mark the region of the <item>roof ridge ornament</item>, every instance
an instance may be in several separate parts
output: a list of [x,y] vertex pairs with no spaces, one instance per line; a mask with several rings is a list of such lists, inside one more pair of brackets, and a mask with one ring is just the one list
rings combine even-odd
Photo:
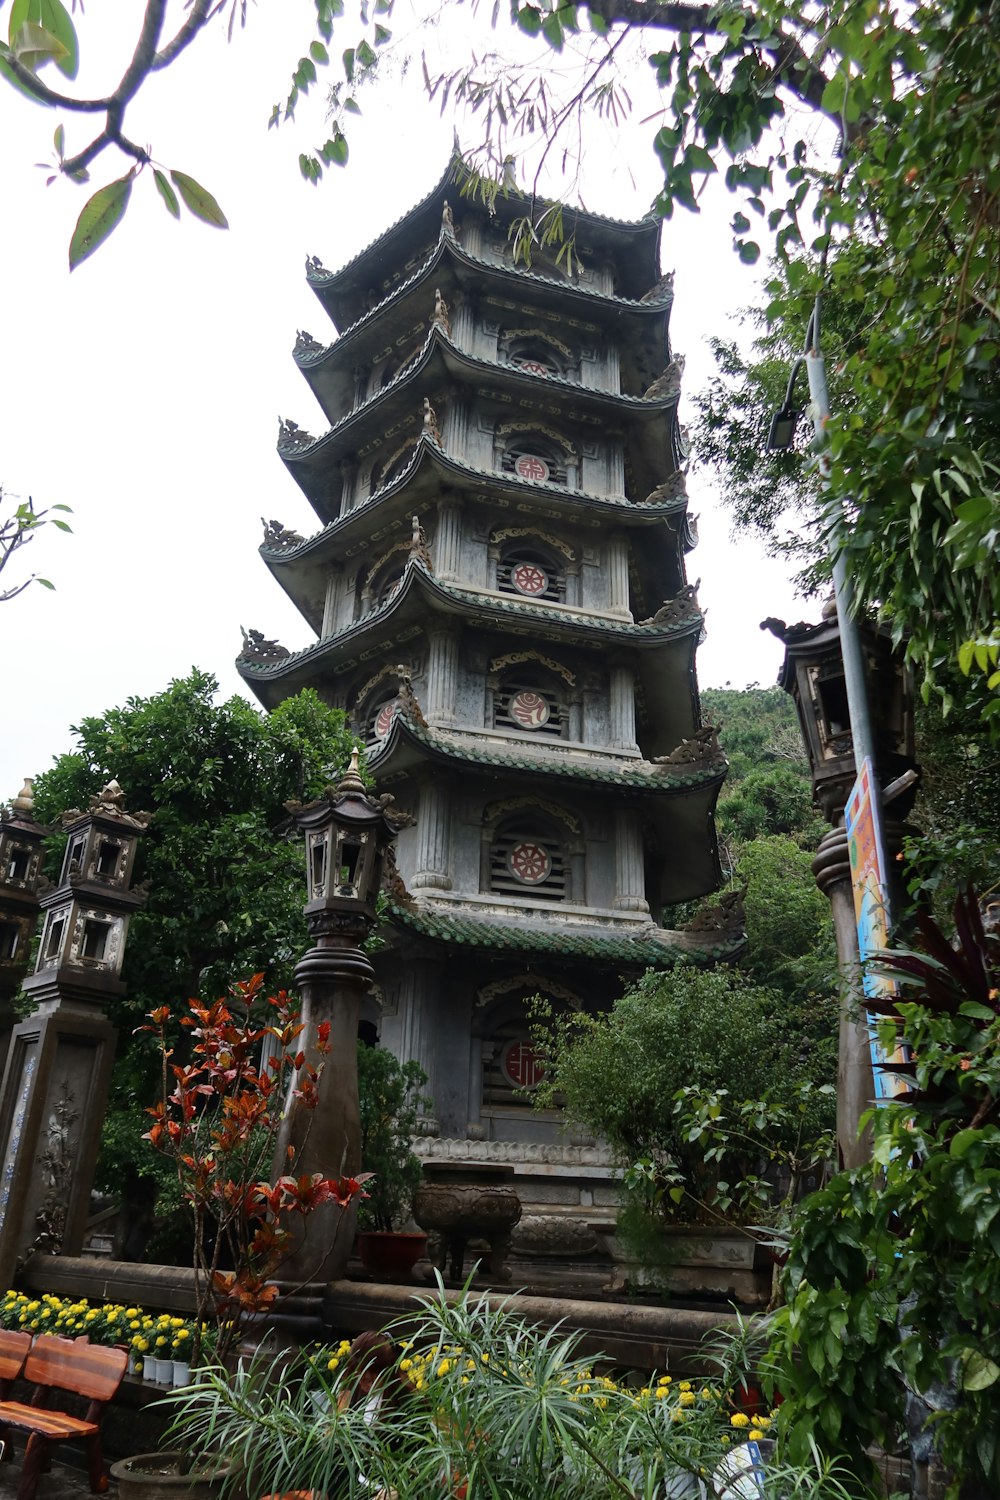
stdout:
[[656,301],[667,300],[673,296],[675,271],[669,270],[638,300],[644,304]]
[[447,199],[443,201],[442,214],[442,233],[448,236],[458,242],[458,236],[451,207]]
[[313,435],[300,427],[297,423],[290,419],[285,419],[278,415],[279,427],[277,445],[279,449],[298,449],[313,444],[316,440]]
[[717,727],[706,723],[689,739],[682,739],[679,745],[667,755],[653,757],[652,764],[658,766],[695,765],[726,760],[719,741]]
[[425,533],[418,516],[414,515],[412,519],[412,533],[408,551],[409,561],[418,562],[424,566],[431,575],[434,571],[432,560]]
[[701,612],[698,605],[697,592],[701,581],[699,577],[694,583],[683,586],[673,598],[666,600],[654,614],[646,619],[636,622],[639,626],[661,626],[674,624],[697,617]]
[[275,639],[265,638],[262,632],[252,628],[248,630],[241,625],[240,627],[243,638],[243,645],[237,659],[261,662],[272,662],[288,658],[293,654]]
[[685,355],[678,353],[670,361],[662,373],[644,392],[643,399],[647,400],[668,398],[679,395],[686,362]]
[[687,498],[686,480],[687,476],[686,470],[678,469],[646,496],[639,504],[646,505],[652,505]]
[[423,434],[432,439],[438,447],[443,447],[443,443],[440,429],[437,414],[428,397],[424,395],[422,405],[422,416]]
[[323,264],[318,256],[312,255],[307,255],[305,263],[306,273],[307,277],[328,277],[332,274]]
[[447,337],[451,338],[451,328],[448,305],[439,287],[435,287],[434,294],[434,309],[430,324],[431,330],[436,326],[441,328]]
[[397,710],[407,719],[424,729],[428,729],[428,725],[412,687],[412,679],[408,666],[399,663],[396,668],[399,684],[396,701]]
[[300,329],[296,331],[295,342],[293,348],[293,357],[297,358],[316,354],[322,352],[325,346],[307,331]]
[[305,539],[300,533],[284,526],[279,520],[261,517],[261,522],[264,529],[264,538],[263,545],[273,549],[286,549],[301,544]]

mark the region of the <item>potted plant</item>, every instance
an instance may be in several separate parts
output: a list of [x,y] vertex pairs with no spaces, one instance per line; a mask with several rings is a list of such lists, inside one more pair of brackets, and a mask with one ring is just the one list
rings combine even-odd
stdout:
[[431,1103],[418,1093],[428,1079],[416,1061],[401,1063],[389,1051],[358,1042],[358,1070],[363,1164],[370,1177],[365,1198],[359,1203],[356,1247],[363,1264],[373,1275],[388,1276],[408,1273],[424,1251],[427,1235],[401,1228],[410,1218],[412,1196],[421,1178],[421,1164],[411,1149],[419,1111]]

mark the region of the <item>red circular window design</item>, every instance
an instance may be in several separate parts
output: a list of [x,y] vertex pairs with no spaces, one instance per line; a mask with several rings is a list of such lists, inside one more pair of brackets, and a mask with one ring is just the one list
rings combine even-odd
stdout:
[[395,702],[384,704],[377,714],[374,721],[374,733],[379,738],[383,738],[389,731],[393,720],[395,709]]
[[510,716],[522,729],[535,730],[541,728],[548,722],[550,715],[550,705],[543,695],[533,690],[524,689],[518,692],[511,698],[508,710]]
[[552,866],[551,858],[544,847],[531,842],[521,842],[512,848],[508,857],[508,868],[515,879],[526,884],[539,884],[545,881],[551,872]]
[[536,455],[528,454],[522,454],[516,460],[514,467],[516,474],[523,479],[535,481],[546,481],[549,477],[550,471],[549,466],[544,459]]
[[553,367],[545,363],[540,360],[528,358],[517,358],[514,362],[518,367],[526,371],[544,376],[548,376],[554,373]]
[[501,1061],[502,1071],[509,1081],[518,1087],[527,1088],[537,1087],[546,1073],[545,1063],[537,1048],[529,1041],[514,1040],[503,1050]]
[[540,565],[530,562],[522,562],[515,565],[511,571],[511,581],[514,587],[523,594],[530,596],[538,596],[544,594],[548,587],[549,583],[548,575]]

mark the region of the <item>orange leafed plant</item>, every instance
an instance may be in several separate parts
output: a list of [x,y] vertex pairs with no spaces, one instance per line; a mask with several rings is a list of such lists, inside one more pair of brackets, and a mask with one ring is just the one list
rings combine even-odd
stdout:
[[[294,1151],[278,1181],[269,1181],[271,1161],[285,1099],[291,1094],[315,1108],[320,1071],[330,1047],[328,1024],[320,1025],[311,1060],[299,1042],[303,1029],[293,999],[284,991],[266,998],[261,973],[233,986],[228,997],[209,1004],[192,998],[178,1021],[188,1041],[172,1039],[173,1013],[164,1005],[149,1013],[143,1031],[155,1037],[162,1063],[162,1097],[147,1110],[154,1122],[144,1138],[174,1162],[181,1191],[192,1212],[196,1304],[196,1361],[200,1352],[200,1326],[210,1314],[217,1320],[219,1357],[238,1340],[245,1318],[269,1308],[278,1294],[273,1282],[293,1245],[293,1219],[329,1202],[346,1209],[363,1191],[368,1173],[353,1179],[294,1174]],[[173,1061],[178,1048],[191,1054],[188,1062]]]

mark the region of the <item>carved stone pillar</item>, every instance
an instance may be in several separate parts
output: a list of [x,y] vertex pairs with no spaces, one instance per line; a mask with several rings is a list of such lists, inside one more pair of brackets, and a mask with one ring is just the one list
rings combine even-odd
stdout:
[[863,1165],[870,1157],[870,1132],[859,1135],[859,1119],[874,1103],[874,1085],[869,1034],[863,1001],[857,929],[846,831],[842,824],[826,833],[820,844],[811,868],[819,887],[830,900],[842,983],[840,1009],[837,1093],[837,1130],[839,1154],[845,1169]]
[[[277,1142],[273,1171],[275,1178],[287,1171],[288,1151],[294,1154],[294,1175],[355,1176],[361,1171],[361,1133],[356,1050],[361,1003],[374,981],[374,970],[361,948],[371,926],[368,918],[361,912],[320,911],[307,916],[314,945],[295,966],[294,983],[301,1002],[302,1046],[308,1064],[320,1070],[316,1107],[308,1109],[301,1100],[290,1096]],[[330,1202],[311,1212],[298,1247],[282,1265],[282,1279],[301,1284],[332,1281],[343,1275],[352,1244],[355,1212]],[[319,1052],[317,1038],[321,1024],[329,1025],[329,1051]]]
[[610,741],[611,748],[635,751],[637,747],[635,733],[635,686],[634,673],[631,665],[623,663],[613,663],[610,668],[609,679]]
[[46,830],[35,822],[33,815],[33,785],[29,779],[9,808],[0,804],[0,1078],[5,1063],[11,1031],[16,1018],[12,1002],[19,991],[26,971],[39,908],[39,894],[47,884],[43,875],[43,841]]
[[468,301],[463,301],[454,308],[451,319],[452,333],[452,340],[458,347],[467,352],[472,352],[474,333],[474,320],[472,308]]
[[[296,1176],[355,1177],[361,1169],[361,1130],[357,1067],[357,1037],[362,1000],[371,988],[375,973],[361,946],[374,924],[376,895],[381,885],[385,854],[398,828],[369,796],[358,773],[358,750],[341,782],[310,805],[286,804],[305,834],[309,899],[304,910],[314,944],[295,967],[295,985],[301,1001],[302,1031],[298,1042],[309,1064],[319,1071],[315,1108],[292,1080],[271,1166],[274,1179],[292,1171]],[[356,1207],[330,1202],[317,1208],[297,1226],[299,1242],[281,1269],[284,1278],[299,1284],[336,1279],[343,1275],[353,1238]]]
[[352,509],[355,502],[355,487],[357,475],[357,466],[351,462],[345,461],[340,464],[341,490],[339,513],[342,517]]
[[335,629],[339,608],[340,596],[343,583],[343,573],[342,566],[338,563],[332,563],[328,570],[326,591],[321,635],[323,639],[327,638]]
[[629,604],[628,544],[623,536],[616,536],[609,539],[607,546],[608,570],[608,607],[610,613],[632,619]]
[[410,882],[411,889],[450,889],[450,842],[449,803],[445,790],[437,779],[423,783],[421,788],[417,826],[417,843],[416,870]]
[[453,725],[456,721],[455,707],[457,695],[459,643],[458,636],[454,629],[446,627],[437,627],[428,630],[428,659],[426,677],[425,714],[430,724]]
[[461,578],[461,551],[462,531],[460,506],[453,499],[445,498],[440,501],[437,510],[437,522],[433,550],[435,576],[442,581],[455,581]]
[[615,861],[616,893],[613,905],[617,910],[648,912],[649,908],[645,896],[644,866],[641,815],[637,808],[623,808],[618,810],[616,822]]
[[[428,1099],[435,1099],[436,1047],[436,1029],[440,1015],[437,1001],[444,977],[441,966],[428,966],[411,971],[401,997],[401,1057],[417,1061],[429,1080],[423,1089]],[[438,1119],[429,1115],[421,1115],[418,1120],[418,1129],[422,1135],[435,1135],[439,1133]]]
[[113,781],[91,800],[89,813],[74,811],[62,816],[68,835],[60,883],[39,898],[46,917],[34,971],[22,985],[36,1008],[12,1031],[0,1099],[0,1141],[4,1155],[0,1172],[0,1281],[9,1286],[19,1262],[34,1249],[77,1256],[82,1247],[117,1034],[103,1012],[107,1000],[126,991],[120,977],[131,914],[146,902],[145,892],[130,889],[137,842],[149,819],[147,814],[127,814],[121,789]]
[[467,451],[469,416],[468,402],[456,393],[450,393],[445,417],[443,437],[443,446],[448,453],[459,460],[467,459]]

